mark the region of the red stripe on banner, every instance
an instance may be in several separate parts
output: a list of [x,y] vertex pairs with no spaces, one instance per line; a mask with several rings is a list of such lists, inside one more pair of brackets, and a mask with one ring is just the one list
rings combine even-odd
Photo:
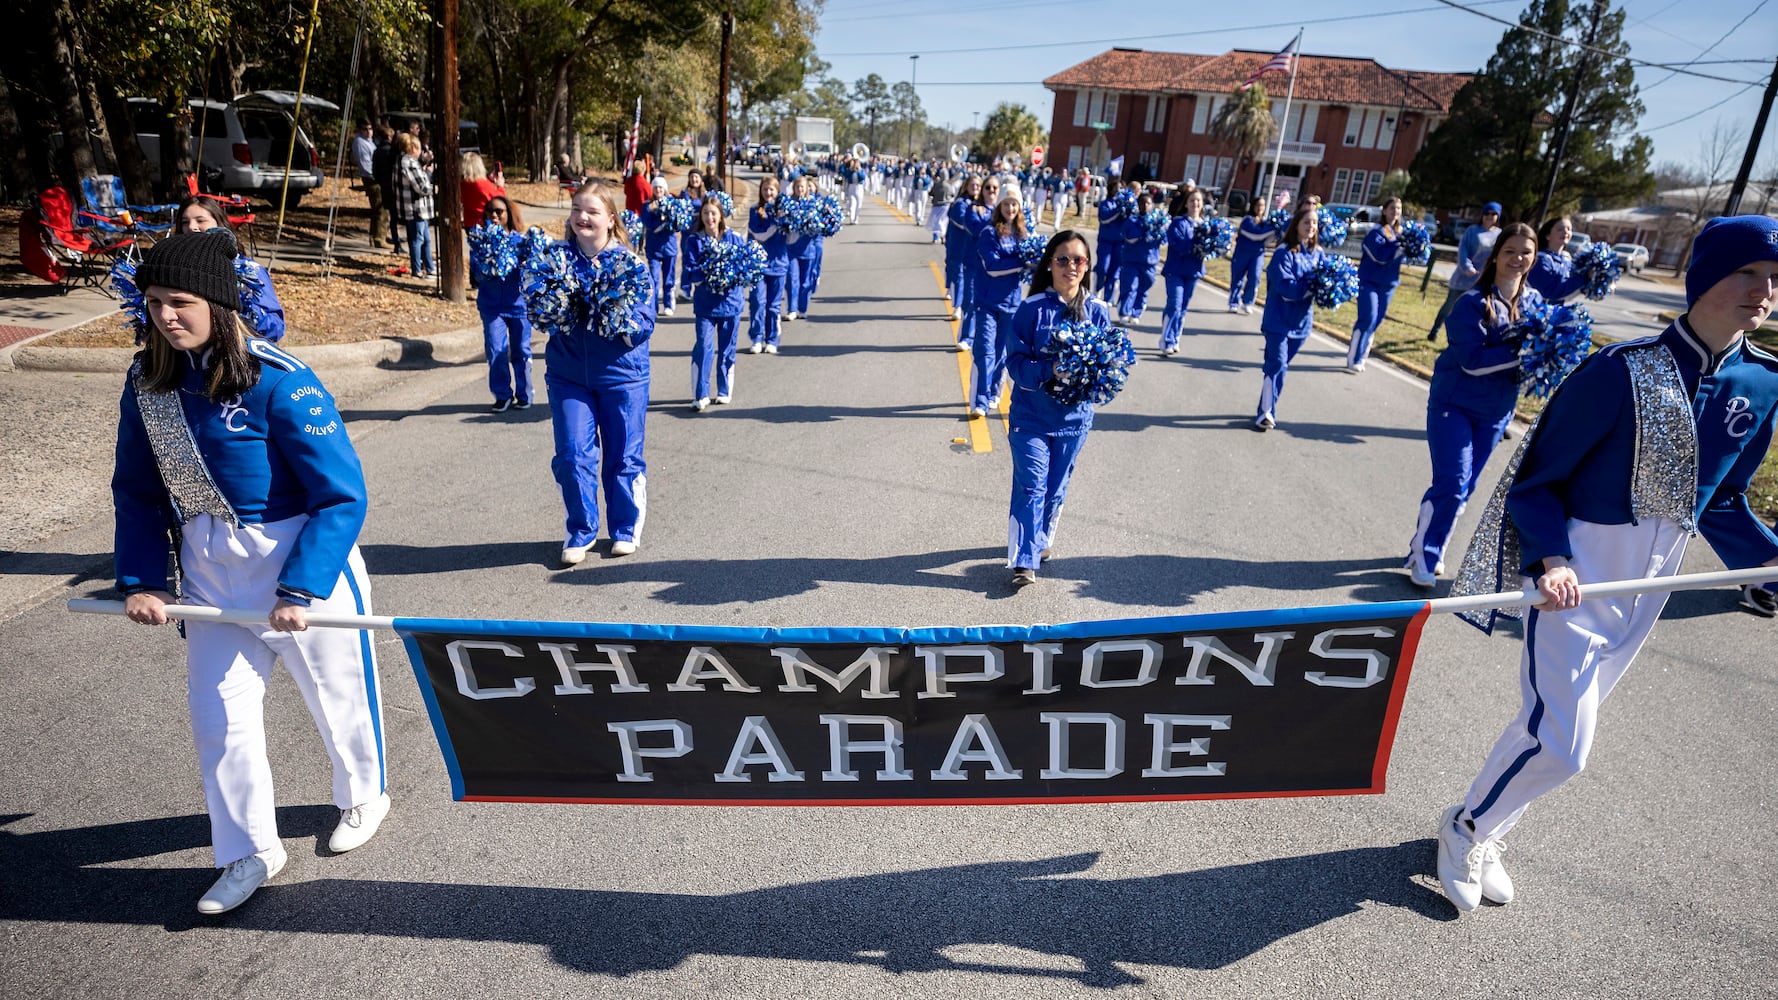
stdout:
[[1413,663],[1424,626],[1431,614],[1431,606],[1428,602],[1412,619],[1404,636],[1401,656],[1395,667],[1392,692],[1383,721],[1376,756],[1370,793],[1381,794],[1385,792],[1387,769]]
[[1071,796],[952,798],[846,799],[701,799],[565,797],[510,797],[467,795],[456,801],[495,803],[647,806],[658,805],[683,806],[951,806],[1086,804],[1195,801],[1378,794],[1381,789],[1371,788],[1348,789],[1116,796]]

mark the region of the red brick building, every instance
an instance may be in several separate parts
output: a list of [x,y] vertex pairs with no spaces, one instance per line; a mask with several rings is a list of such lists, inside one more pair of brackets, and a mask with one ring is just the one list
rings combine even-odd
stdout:
[[[1213,56],[1114,48],[1042,81],[1055,95],[1049,142],[1052,163],[1101,171],[1114,156],[1125,156],[1125,175],[1176,183],[1187,179],[1225,190],[1263,191],[1278,142],[1256,162],[1235,159],[1210,136],[1210,123],[1231,93],[1275,53],[1240,49]],[[1408,169],[1432,129],[1448,115],[1452,98],[1472,74],[1392,70],[1371,59],[1306,55],[1300,57],[1288,122],[1282,122],[1277,189],[1318,194],[1327,202],[1370,202],[1390,169]],[[1282,116],[1288,76],[1275,73],[1264,78],[1275,120]]]

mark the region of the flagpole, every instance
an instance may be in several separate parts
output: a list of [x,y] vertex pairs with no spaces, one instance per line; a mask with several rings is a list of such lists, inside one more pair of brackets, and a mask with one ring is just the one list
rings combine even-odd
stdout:
[[1265,203],[1269,212],[1275,187],[1277,172],[1281,159],[1284,130],[1289,125],[1289,115],[1294,93],[1294,82],[1301,56],[1301,40],[1303,36],[1303,29],[1299,27],[1299,33],[1292,45],[1291,72],[1283,115],[1280,121],[1280,128],[1274,160],[1268,179]]

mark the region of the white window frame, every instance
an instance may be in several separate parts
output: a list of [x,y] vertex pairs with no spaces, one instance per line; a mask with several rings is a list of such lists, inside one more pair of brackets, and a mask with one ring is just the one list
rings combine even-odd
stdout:
[[1203,158],[1200,154],[1188,154],[1185,159],[1184,169],[1180,179],[1182,183],[1186,180],[1198,180]]
[[1120,102],[1118,92],[1112,91],[1104,91],[1105,103],[1103,122],[1114,128],[1117,124],[1118,106]]
[[1347,147],[1357,147],[1362,123],[1363,109],[1356,107],[1349,107],[1344,132],[1343,145]]
[[1302,111],[1297,120],[1295,139],[1302,142],[1311,142],[1318,122],[1318,114],[1320,105],[1312,102],[1303,102]]
[[1385,175],[1383,171],[1372,171],[1370,175],[1370,181],[1366,191],[1366,195],[1363,200],[1365,204],[1373,204],[1380,194]]
[[1086,126],[1089,122],[1087,111],[1091,91],[1084,89],[1077,89],[1074,93],[1073,125],[1077,127]]
[[1346,195],[1352,171],[1344,167],[1340,167],[1335,170],[1333,186],[1330,195],[1330,202],[1339,203],[1347,201]]
[[1226,190],[1228,184],[1232,178],[1235,162],[1232,157],[1222,157],[1217,160],[1216,179],[1213,186]]
[[1392,148],[1395,142],[1398,124],[1399,111],[1385,111],[1379,131],[1377,148],[1382,149]]
[[1381,109],[1370,108],[1365,111],[1359,142],[1360,148],[1373,149],[1377,148],[1376,140],[1382,116]]

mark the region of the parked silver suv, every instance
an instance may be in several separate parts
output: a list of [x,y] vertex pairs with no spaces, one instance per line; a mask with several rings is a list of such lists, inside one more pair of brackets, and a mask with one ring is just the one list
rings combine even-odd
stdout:
[[[297,95],[288,91],[260,91],[238,97],[230,103],[192,99],[188,102],[193,112],[192,147],[207,187],[231,194],[254,196],[276,203],[285,183],[284,162],[290,146]],[[167,119],[161,104],[147,98],[130,98],[138,139],[155,180],[159,181],[162,131]],[[306,192],[318,188],[326,177],[309,137],[298,127],[289,173],[288,204],[294,206]],[[339,112],[338,105],[306,94],[301,103],[310,111]]]

